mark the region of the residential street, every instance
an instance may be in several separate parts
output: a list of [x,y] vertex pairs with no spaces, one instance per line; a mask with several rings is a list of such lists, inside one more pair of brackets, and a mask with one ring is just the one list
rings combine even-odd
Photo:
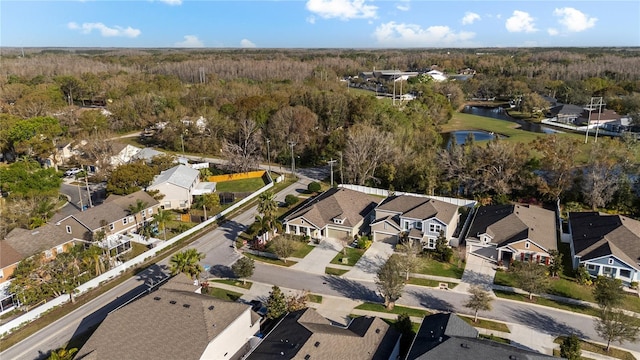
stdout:
[[[38,332],[0,355],[1,359],[38,359],[49,350],[62,346],[76,333],[80,333],[97,324],[111,311],[138,294],[145,292],[148,284],[163,279],[167,260],[165,260],[125,282],[80,308],[64,318]],[[574,333],[581,337],[602,342],[595,333],[591,317],[520,302],[496,299],[491,312],[480,313],[482,316],[513,324],[521,324],[531,330],[525,335],[534,337],[539,334],[564,335]],[[309,290],[314,293],[367,301],[381,301],[376,291],[374,282],[369,279],[353,279],[310,273],[299,270],[260,263],[256,263],[255,271],[251,279],[258,282],[277,285],[285,288]],[[234,241],[239,233],[253,222],[256,208],[252,207],[194,242],[191,246],[206,254],[202,264],[210,267],[211,275],[228,275],[230,265],[240,256],[233,247]],[[403,296],[397,304],[446,311],[453,311],[470,314],[462,305],[468,296],[465,292],[466,286],[460,286],[452,290],[437,290],[414,286],[407,286]],[[286,194],[301,192],[311,180],[303,176],[301,180],[277,194],[277,201],[283,201]],[[640,344],[625,343],[620,347],[640,352]]]

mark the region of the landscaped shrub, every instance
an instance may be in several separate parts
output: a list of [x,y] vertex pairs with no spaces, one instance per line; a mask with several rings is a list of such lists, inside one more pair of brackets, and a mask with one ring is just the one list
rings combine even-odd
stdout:
[[359,236],[358,241],[357,248],[362,249],[368,249],[372,244],[372,240],[367,236],[365,235],[360,237]]
[[285,205],[286,203],[287,207],[290,207],[298,202],[299,202],[299,198],[296,196],[292,194],[288,194],[285,198]]
[[308,192],[313,193],[319,192],[321,189],[321,184],[317,182],[312,182],[308,184],[308,189],[307,187]]

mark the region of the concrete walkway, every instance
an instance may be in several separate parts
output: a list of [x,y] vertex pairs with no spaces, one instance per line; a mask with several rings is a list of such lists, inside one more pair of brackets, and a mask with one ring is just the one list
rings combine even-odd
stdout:
[[343,277],[356,280],[374,281],[377,275],[378,270],[387,260],[393,253],[393,245],[382,242],[374,242],[371,246],[358,261],[349,272],[343,275]]

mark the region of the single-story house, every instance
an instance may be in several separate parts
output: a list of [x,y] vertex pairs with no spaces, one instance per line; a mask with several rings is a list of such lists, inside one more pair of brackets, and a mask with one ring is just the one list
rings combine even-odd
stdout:
[[640,221],[620,215],[601,214],[597,212],[570,212],[569,217],[569,228],[571,235],[571,254],[573,258],[573,267],[576,268],[580,265],[584,265],[590,275],[596,277],[600,275],[610,276],[620,279],[626,286],[635,281],[640,281]]
[[159,156],[166,155],[165,153],[154,149],[153,148],[145,147],[146,148],[142,148],[139,152],[132,156],[132,160],[141,160],[145,162],[146,163],[150,163],[154,157]]
[[523,261],[531,261],[548,265],[551,261],[550,250],[557,250],[556,219],[554,212],[537,206],[514,204],[510,205],[498,205],[482,206],[477,209],[466,237],[467,244],[473,247],[471,251],[490,260],[507,264],[514,260]]
[[193,200],[193,196],[215,192],[216,183],[208,182],[200,182],[200,175],[199,171],[188,166],[184,165],[178,165],[164,171],[157,175],[151,185],[147,187],[147,190],[157,190],[165,196],[162,199],[162,207],[165,209],[187,209],[191,207]]
[[371,224],[372,241],[383,241],[395,244],[403,236],[420,243],[425,249],[434,249],[441,232],[450,241],[458,225],[459,217],[458,206],[453,204],[427,197],[408,195],[397,195],[386,198],[375,209],[375,219]]
[[111,150],[113,154],[110,158],[108,162],[110,166],[114,167],[125,164],[129,163],[134,157],[141,149],[141,148],[132,145],[115,142],[111,144]]
[[455,314],[447,313],[440,313],[424,317],[418,332],[414,338],[405,360],[430,360],[491,359],[549,360],[558,358],[498,342],[478,338],[478,331]]
[[380,201],[379,197],[344,188],[332,188],[312,199],[303,203],[293,212],[285,218],[283,223],[286,233],[293,233],[299,235],[306,235],[315,239],[332,238],[337,239],[352,238],[357,234],[368,233],[367,229],[375,208]]
[[326,319],[317,313],[315,309],[310,308],[289,313],[278,323],[250,353],[245,359],[249,360],[290,359],[309,359],[394,360],[398,358],[399,352],[400,333],[381,319],[376,317],[363,316],[353,319],[346,327],[333,325]]
[[581,115],[584,110],[583,107],[578,106],[570,104],[558,104],[558,105],[551,107],[547,112],[546,116],[550,118],[554,121],[559,123],[568,124],[575,124],[576,121]]
[[109,314],[78,352],[74,359],[91,360],[113,360],[125,358],[141,360],[170,359],[197,360],[202,359],[239,359],[251,349],[250,343],[259,331],[260,317],[245,304],[220,300],[213,297],[196,293],[189,284],[193,282],[184,275],[175,276],[183,281],[176,286],[172,285],[173,279],[165,286]]

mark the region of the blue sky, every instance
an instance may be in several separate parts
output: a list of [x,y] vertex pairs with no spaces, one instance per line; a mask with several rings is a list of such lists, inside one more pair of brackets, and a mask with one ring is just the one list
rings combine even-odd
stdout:
[[88,0],[62,1],[0,0],[0,46],[21,47],[139,47],[272,48],[395,48],[450,47],[454,48],[501,47],[640,46],[640,0],[612,1],[558,1],[536,0],[487,1],[369,0],[292,0],[288,1],[266,0],[259,1],[225,0]]

